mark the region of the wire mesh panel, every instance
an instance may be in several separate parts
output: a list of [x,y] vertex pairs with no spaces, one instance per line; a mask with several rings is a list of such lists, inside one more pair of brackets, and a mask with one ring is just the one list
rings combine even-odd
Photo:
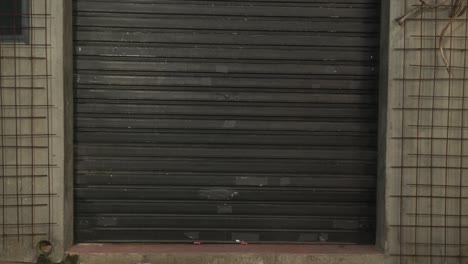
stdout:
[[[390,90],[389,108],[395,117],[390,130],[392,143],[399,149],[398,153],[393,153],[392,174],[397,177],[388,177],[391,200],[389,207],[400,212],[390,216],[390,227],[392,231],[394,246],[391,251],[397,263],[468,263],[468,187],[467,162],[468,144],[467,137],[468,99],[467,77],[468,17],[466,13],[449,24],[451,6],[456,1],[444,1],[440,0],[433,3],[441,6],[437,8],[426,6],[400,26],[395,22],[391,25],[393,29],[391,53],[397,54],[392,60],[396,61],[390,70],[391,82]],[[405,0],[405,7],[398,11],[403,14],[418,7],[422,2]],[[446,37],[442,38],[444,27],[447,27]],[[443,60],[444,54],[447,58],[447,66]]]
[[50,31],[48,30],[50,22],[50,4],[48,0],[35,0],[31,1],[17,0],[2,0],[0,4],[0,246],[0,259],[13,260],[18,256],[22,258],[28,258],[27,252],[31,252],[38,240],[43,239],[48,239],[54,224],[51,215],[51,199],[54,195],[52,188],[51,171],[54,166],[51,161],[50,141],[53,136],[50,127],[50,112],[52,108],[50,101],[49,87],[50,75],[49,55],[50,51]]

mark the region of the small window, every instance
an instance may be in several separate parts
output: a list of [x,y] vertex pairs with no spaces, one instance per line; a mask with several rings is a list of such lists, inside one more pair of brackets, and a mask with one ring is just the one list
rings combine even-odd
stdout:
[[14,41],[27,42],[29,34],[29,9],[28,0],[0,0],[0,41]]

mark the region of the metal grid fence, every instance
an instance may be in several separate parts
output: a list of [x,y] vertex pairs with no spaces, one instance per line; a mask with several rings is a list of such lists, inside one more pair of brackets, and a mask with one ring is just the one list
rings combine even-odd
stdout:
[[[467,80],[468,14],[466,13],[452,24],[442,44],[445,48],[451,71],[448,73],[441,57],[439,37],[443,28],[449,22],[450,2],[438,9],[424,10],[401,26],[396,35],[399,40],[391,40],[399,44],[392,51],[398,55],[400,64],[393,80],[398,90],[399,95],[391,106],[394,113],[399,117],[392,138],[401,151],[392,168],[399,177],[392,189],[391,198],[398,206],[400,212],[392,224],[398,246],[390,252],[398,259],[398,263],[468,263],[468,147],[467,143],[468,127],[468,100]],[[406,12],[422,3],[415,0],[405,0]],[[443,3],[436,0],[435,4]]]
[[31,250],[40,239],[48,239],[51,235],[54,222],[51,215],[52,205],[51,200],[53,196],[51,171],[54,166],[51,162],[50,139],[54,136],[51,132],[50,112],[53,107],[50,102],[50,91],[49,87],[50,77],[50,26],[51,21],[49,0],[14,0],[0,2],[0,17],[1,21],[0,36],[0,186],[0,243],[6,259],[11,258],[26,249]]

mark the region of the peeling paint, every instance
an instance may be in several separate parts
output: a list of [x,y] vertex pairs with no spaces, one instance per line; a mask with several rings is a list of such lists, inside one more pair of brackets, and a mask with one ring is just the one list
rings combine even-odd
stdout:
[[319,236],[319,241],[322,242],[327,242],[329,238],[329,235],[326,233],[321,233]]
[[233,241],[238,241],[236,240],[243,241],[259,241],[260,239],[260,234],[258,233],[254,233],[238,232],[240,233],[233,232],[231,237]]
[[199,238],[199,232],[185,232],[184,235],[190,239],[194,240],[198,240]]
[[210,189],[204,189],[199,191],[198,193],[201,198],[203,198],[211,200],[230,200],[237,195],[238,195],[238,192],[236,191],[231,190],[227,189],[212,188]]
[[232,128],[236,127],[237,123],[237,121],[235,120],[225,120],[223,124],[223,127],[226,128]]
[[117,226],[118,223],[117,218],[113,217],[100,217],[98,220],[98,225],[101,226],[109,227],[110,226]]
[[268,178],[266,177],[236,177],[236,185],[251,186],[263,186],[268,185]]

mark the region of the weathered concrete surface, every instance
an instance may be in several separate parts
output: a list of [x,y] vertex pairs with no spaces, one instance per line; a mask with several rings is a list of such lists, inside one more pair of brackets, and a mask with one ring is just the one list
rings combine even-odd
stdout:
[[315,254],[311,255],[295,254],[230,254],[226,253],[198,254],[191,253],[191,254],[178,253],[164,254],[115,254],[117,253],[105,254],[84,254],[80,255],[80,264],[134,264],[188,264],[237,264],[380,264],[385,262],[385,257],[381,254],[374,254],[370,255],[354,254],[343,255],[337,254]]
[[[388,39],[385,68],[387,87],[384,93],[386,120],[385,131],[385,203],[385,223],[379,234],[385,238],[381,243],[387,254],[394,256],[394,263],[438,263],[451,264],[468,263],[468,219],[464,216],[468,214],[468,193],[466,187],[468,181],[467,114],[468,85],[466,81],[468,61],[468,13],[459,18],[447,32],[447,38],[442,43],[451,66],[451,75],[446,71],[439,49],[439,35],[447,23],[450,8],[446,5],[437,10],[425,10],[412,16],[404,25],[399,25],[395,20],[419,4],[419,0],[409,0],[401,1],[387,0],[383,2],[389,7],[385,20],[388,25],[388,30],[382,38]],[[428,1],[441,4],[442,0]]]
[[0,261],[0,264],[34,264],[31,262],[8,262]]
[[71,164],[72,160],[70,148],[72,140],[71,126],[72,118],[64,118],[71,114],[72,104],[70,100],[72,88],[72,30],[71,1],[41,0],[30,1],[30,10],[34,15],[31,19],[30,43],[0,42],[0,134],[2,138],[0,150],[0,226],[0,261],[32,261],[36,255],[35,246],[38,241],[44,239],[50,240],[55,246],[56,257],[60,259],[65,248],[72,244],[73,201]]
[[51,0],[51,13],[54,18],[54,23],[51,24],[51,42],[54,48],[51,56],[52,72],[53,78],[51,82],[53,93],[51,100],[55,106],[55,110],[51,114],[51,128],[57,136],[55,142],[52,142],[52,161],[58,165],[53,171],[53,189],[57,194],[57,198],[53,200],[53,209],[52,214],[56,227],[51,235],[51,241],[54,246],[54,250],[51,257],[57,259],[61,259],[66,248],[70,247],[73,242],[73,48],[72,5],[72,1],[57,1]]
[[0,264],[34,264],[31,262],[10,262],[0,261]]
[[104,264],[108,263],[123,264],[149,263],[154,264],[219,264],[223,263],[236,264],[317,264],[371,264],[384,263],[386,257],[373,246],[293,245],[259,245],[255,244],[243,246],[239,245],[205,245],[197,246],[185,244],[138,245],[112,244],[81,244],[70,248],[70,254],[80,254],[80,264]]
[[[50,78],[46,75],[51,72],[50,61],[50,52],[44,47],[51,44],[50,35],[50,19],[45,19],[39,15],[30,17],[30,23],[35,28],[30,31],[30,39],[28,43],[22,42],[0,42],[0,133],[2,137],[0,151],[0,194],[1,198],[0,205],[0,260],[9,261],[31,261],[35,253],[35,244],[37,240],[49,238],[50,230],[54,228],[53,220],[49,213],[52,209],[50,200],[47,194],[51,180],[47,164],[50,160],[49,144],[52,139],[47,136],[49,130],[48,121],[50,110],[46,105],[51,104],[49,95],[48,82]],[[31,11],[35,14],[51,14],[46,4],[48,0],[31,1]],[[30,136],[34,134],[43,136]]]

